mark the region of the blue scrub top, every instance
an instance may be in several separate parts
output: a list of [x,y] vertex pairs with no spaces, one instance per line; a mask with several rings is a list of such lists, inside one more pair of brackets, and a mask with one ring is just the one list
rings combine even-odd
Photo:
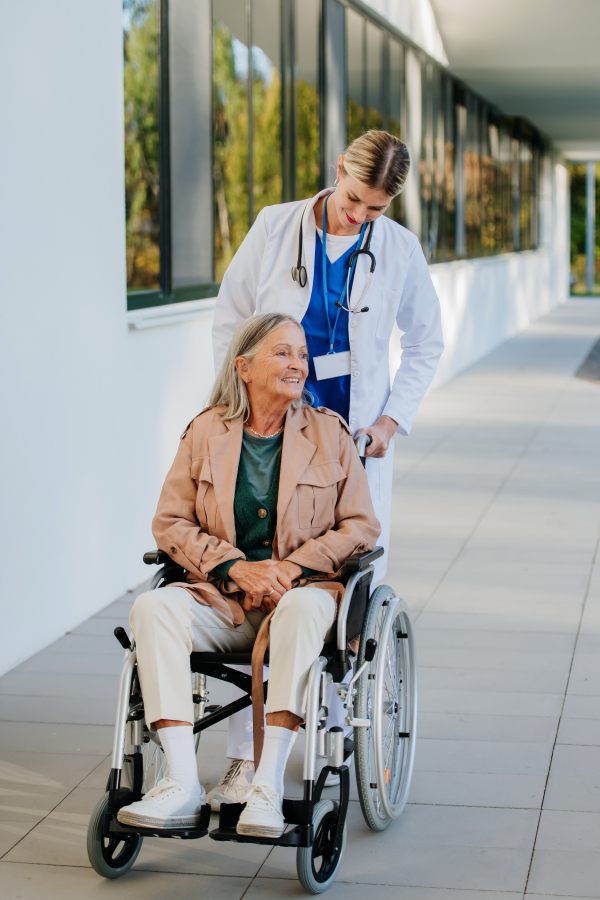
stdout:
[[[325,314],[322,273],[322,241],[317,233],[316,238],[314,268],[314,279],[309,306],[301,322],[306,333],[309,356],[309,372],[305,387],[314,396],[314,405],[326,407],[335,411],[347,422],[349,418],[351,376],[347,375],[317,381],[313,358],[329,353],[329,331]],[[333,264],[326,257],[326,269],[328,297],[328,310],[330,321],[334,324],[338,308],[334,304],[343,295],[345,303],[345,290],[349,258],[358,245],[359,236],[357,236],[357,244],[351,247]],[[348,327],[348,312],[342,308],[335,333],[334,349],[336,353],[350,350]]]

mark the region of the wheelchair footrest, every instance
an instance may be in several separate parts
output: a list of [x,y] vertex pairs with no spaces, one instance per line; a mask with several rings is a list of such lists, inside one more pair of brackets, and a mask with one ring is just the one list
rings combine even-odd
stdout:
[[312,826],[297,826],[285,832],[282,836],[277,838],[271,837],[262,837],[237,834],[235,826],[227,828],[219,828],[209,832],[210,838],[216,841],[231,841],[241,843],[248,843],[277,846],[298,847],[310,847],[312,844]]
[[286,831],[279,837],[261,837],[238,834],[236,830],[237,822],[246,804],[221,803],[219,818],[219,828],[211,831],[208,835],[215,841],[232,841],[242,843],[253,843],[277,846],[300,847],[310,847],[312,843],[312,812],[313,804],[307,801],[291,800],[283,799],[283,810],[286,824],[295,826]]
[[177,838],[185,840],[204,838],[208,833],[211,811],[210,805],[206,804],[202,807],[199,824],[195,827],[163,828],[148,826],[134,826],[120,823],[115,817],[111,816],[108,826],[109,833],[120,834],[135,834],[144,837]]

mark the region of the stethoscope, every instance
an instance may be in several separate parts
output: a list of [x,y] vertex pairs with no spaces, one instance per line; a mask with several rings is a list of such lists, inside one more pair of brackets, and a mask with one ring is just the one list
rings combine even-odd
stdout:
[[[346,283],[346,304],[342,300],[336,301],[335,305],[349,313],[355,314],[369,311],[369,307],[359,308],[369,288],[372,276],[376,266],[376,259],[370,248],[374,224],[371,220],[369,227],[365,247],[360,247],[351,254],[348,261],[348,273]],[[350,284],[356,265],[357,260],[360,254],[368,255],[371,260],[368,281],[357,304],[353,307],[350,306]],[[303,234],[302,230],[304,215],[310,201],[303,209],[299,231],[297,265],[291,269],[291,274],[294,281],[298,281],[302,288],[307,284],[307,276],[306,267],[302,264],[303,242]],[[323,214],[323,263],[325,268],[326,246],[326,208],[330,193],[325,198]],[[362,242],[367,225],[363,225],[358,239]],[[324,278],[324,284],[325,300],[327,292],[326,278]]]

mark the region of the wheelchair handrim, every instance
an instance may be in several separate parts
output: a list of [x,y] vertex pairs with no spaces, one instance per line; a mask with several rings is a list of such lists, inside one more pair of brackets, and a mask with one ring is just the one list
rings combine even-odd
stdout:
[[[397,819],[406,805],[412,776],[416,739],[416,669],[414,657],[414,644],[410,620],[406,612],[398,609],[399,599],[394,598],[387,612],[377,656],[373,726],[373,738],[378,789],[378,798],[384,813],[391,819]],[[391,698],[384,698],[386,671],[391,672],[394,690]],[[390,716],[384,733],[384,703],[397,705],[394,713]],[[397,621],[401,624],[400,633],[407,637],[392,636],[392,627],[398,635]],[[409,737],[398,737],[402,733],[409,733]],[[389,651],[390,643],[393,647],[392,658]],[[410,694],[406,689],[410,684]],[[390,773],[390,763],[394,769]]]

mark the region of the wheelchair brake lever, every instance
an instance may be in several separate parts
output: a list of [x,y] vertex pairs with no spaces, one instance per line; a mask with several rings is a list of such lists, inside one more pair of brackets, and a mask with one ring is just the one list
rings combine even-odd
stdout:
[[366,660],[347,685],[339,685],[337,688],[337,693],[341,700],[345,703],[347,714],[345,721],[346,725],[352,727],[370,727],[371,723],[369,719],[354,718],[353,701],[353,697],[356,692],[352,689],[354,684],[360,677],[369,664],[371,660]]

